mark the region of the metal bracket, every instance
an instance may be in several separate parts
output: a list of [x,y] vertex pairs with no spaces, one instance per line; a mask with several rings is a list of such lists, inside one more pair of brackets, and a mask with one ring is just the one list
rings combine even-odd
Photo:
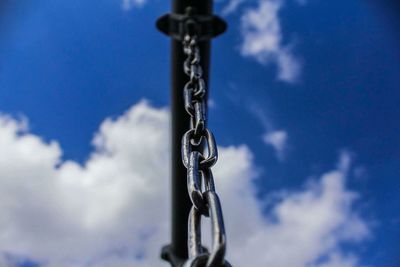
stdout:
[[175,254],[170,244],[165,246],[163,246],[161,253],[161,258],[166,261],[170,263],[172,267],[182,267],[186,260],[179,257]]
[[190,7],[186,8],[185,14],[166,14],[160,17],[157,21],[156,25],[159,30],[165,34],[179,41],[183,41],[185,34],[196,34],[198,38],[198,41],[206,41],[211,39],[221,34],[226,31],[227,25],[225,21],[219,17],[214,15],[204,15],[196,14],[195,8]]

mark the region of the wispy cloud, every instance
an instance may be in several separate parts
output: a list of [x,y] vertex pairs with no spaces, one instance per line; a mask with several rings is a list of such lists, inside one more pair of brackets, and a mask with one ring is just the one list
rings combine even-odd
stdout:
[[122,8],[125,10],[130,10],[135,7],[140,7],[144,6],[147,2],[147,0],[122,0]]
[[236,11],[241,4],[245,2],[245,0],[230,0],[227,5],[223,8],[222,13],[224,15],[228,15]]
[[262,64],[276,64],[278,71],[277,79],[291,83],[298,81],[301,71],[301,65],[298,59],[293,55],[291,45],[289,44],[283,44],[283,37],[279,15],[279,12],[282,8],[284,4],[283,0],[259,0],[258,7],[245,10],[241,18],[241,33],[243,40],[241,47],[241,52],[243,56],[252,57]]
[[[96,267],[126,266],[149,267],[166,266],[159,259],[160,245],[168,243],[169,230],[168,201],[169,197],[168,174],[169,148],[165,141],[169,131],[169,118],[167,109],[155,109],[145,102],[140,102],[116,119],[105,119],[93,141],[95,150],[83,166],[73,161],[61,161],[62,150],[57,142],[46,143],[39,137],[28,132],[25,124],[6,116],[0,116],[0,265],[9,267],[13,266],[6,254],[29,258],[47,267],[91,266]],[[244,144],[220,148],[220,160],[215,169],[217,188],[222,200],[229,239],[229,252],[228,257],[234,266],[274,267],[358,267],[358,257],[349,250],[343,251],[341,245],[362,241],[370,234],[368,226],[352,207],[359,194],[347,190],[345,183],[352,163],[348,153],[344,152],[340,158],[338,167],[307,183],[304,188],[280,194],[265,214],[261,209],[267,200],[257,198],[253,182],[258,178],[251,151]]]
[[256,101],[252,100],[247,104],[248,109],[253,116],[258,120],[263,127],[265,132],[262,136],[262,140],[266,145],[271,147],[274,151],[277,158],[282,162],[286,159],[289,141],[289,135],[287,131],[282,129],[278,129],[274,124],[271,119],[268,115],[265,107],[261,107]]
[[267,133],[263,135],[263,141],[268,145],[272,146],[276,152],[277,157],[282,161],[284,160],[287,147],[287,143],[288,135],[286,131],[280,130],[268,132]]

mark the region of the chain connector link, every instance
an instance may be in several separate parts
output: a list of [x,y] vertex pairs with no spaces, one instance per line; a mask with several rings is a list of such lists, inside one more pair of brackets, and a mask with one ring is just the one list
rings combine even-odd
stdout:
[[207,217],[208,215],[207,205],[204,200],[202,192],[202,184],[201,175],[199,167],[199,163],[201,158],[201,154],[197,151],[192,151],[189,156],[189,160],[187,168],[187,186],[190,198],[194,207]]
[[202,102],[195,102],[194,107],[194,122],[193,120],[194,135],[195,139],[200,140],[201,137],[205,130],[205,105],[204,100],[200,101]]
[[[215,143],[215,139],[213,134],[207,129],[205,129],[204,132],[205,133],[204,137],[206,141],[208,150],[207,157],[201,156],[204,158],[200,162],[200,169],[204,170],[213,166],[216,162],[218,158],[218,154],[217,147]],[[184,135],[182,139],[182,160],[185,167],[188,168],[189,164],[189,158],[190,154],[193,150],[193,146],[192,142],[194,139],[194,134],[195,128],[187,131]]]

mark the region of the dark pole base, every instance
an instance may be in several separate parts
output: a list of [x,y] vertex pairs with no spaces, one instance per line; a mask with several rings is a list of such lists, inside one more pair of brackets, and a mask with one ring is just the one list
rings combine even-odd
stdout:
[[166,261],[170,263],[172,267],[182,267],[186,260],[186,258],[181,258],[176,255],[173,250],[171,245],[165,245],[167,246],[163,246],[161,252],[161,258]]

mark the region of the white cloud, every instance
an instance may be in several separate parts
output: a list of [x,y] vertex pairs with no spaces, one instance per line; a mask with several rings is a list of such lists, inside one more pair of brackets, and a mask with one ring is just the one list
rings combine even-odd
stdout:
[[287,145],[288,135],[286,131],[280,130],[275,131],[267,132],[263,137],[263,141],[268,145],[272,146],[276,153],[277,158],[281,160],[281,161],[284,160],[287,147]]
[[[62,150],[56,142],[46,143],[37,136],[29,133],[24,125],[6,116],[0,116],[0,255],[5,254],[27,257],[49,267],[94,266],[98,267],[125,266],[154,267],[166,265],[159,260],[160,245],[167,243],[169,234],[168,185],[168,110],[152,108],[145,102],[140,102],[118,118],[104,120],[94,140],[95,150],[83,166],[73,161],[62,162],[60,158]],[[358,267],[357,256],[341,250],[342,243],[362,241],[370,234],[367,225],[352,208],[357,194],[346,189],[345,182],[351,164],[348,155],[344,152],[337,168],[308,183],[303,189],[279,194],[280,198],[274,201],[267,213],[263,215],[262,208],[268,200],[256,199],[253,182],[258,176],[250,150],[245,145],[220,148],[220,160],[215,169],[217,188],[221,196],[228,235],[228,257],[235,266],[274,267]],[[0,258],[0,266],[4,266],[5,258]]]
[[290,45],[284,45],[280,21],[279,18],[279,12],[283,6],[283,0],[259,0],[259,4],[257,8],[248,9],[243,14],[241,18],[241,33],[243,38],[243,42],[241,46],[241,51],[242,55],[255,58],[259,62],[266,65],[272,63],[276,64],[278,71],[278,79],[287,82],[295,82],[299,79],[301,68],[299,61],[292,53]]
[[[295,192],[287,193],[281,193],[281,200],[274,204],[266,220],[264,217],[257,223],[257,218],[238,213],[237,220],[240,224],[235,226],[245,237],[240,246],[233,248],[232,255],[239,265],[266,266],[288,267],[303,266],[330,266],[337,262],[347,262],[347,266],[358,267],[357,258],[353,255],[348,255],[338,251],[341,242],[348,241],[359,241],[368,236],[369,232],[365,223],[352,210],[352,204],[358,195],[345,189],[345,183],[348,167],[341,164],[338,169],[325,173],[320,179],[308,183],[305,189]],[[246,225],[245,217],[256,225]],[[327,261],[319,263],[319,258],[329,257]],[[342,157],[347,157],[344,153]]]
[[[167,111],[153,109],[142,102],[115,121],[108,119],[103,123],[95,139],[96,152],[92,154],[89,161],[83,167],[72,161],[60,163],[61,150],[57,143],[46,144],[36,136],[22,132],[18,123],[3,117],[0,122],[0,144],[2,148],[0,155],[0,251],[19,255],[23,255],[42,262],[49,262],[53,266],[72,266],[80,264],[101,265],[117,254],[135,266],[154,266],[158,264],[159,244],[167,241],[168,220],[159,220],[168,216],[167,195],[165,191],[168,186],[168,150],[166,132],[168,125]],[[141,257],[147,258],[144,263]]]

